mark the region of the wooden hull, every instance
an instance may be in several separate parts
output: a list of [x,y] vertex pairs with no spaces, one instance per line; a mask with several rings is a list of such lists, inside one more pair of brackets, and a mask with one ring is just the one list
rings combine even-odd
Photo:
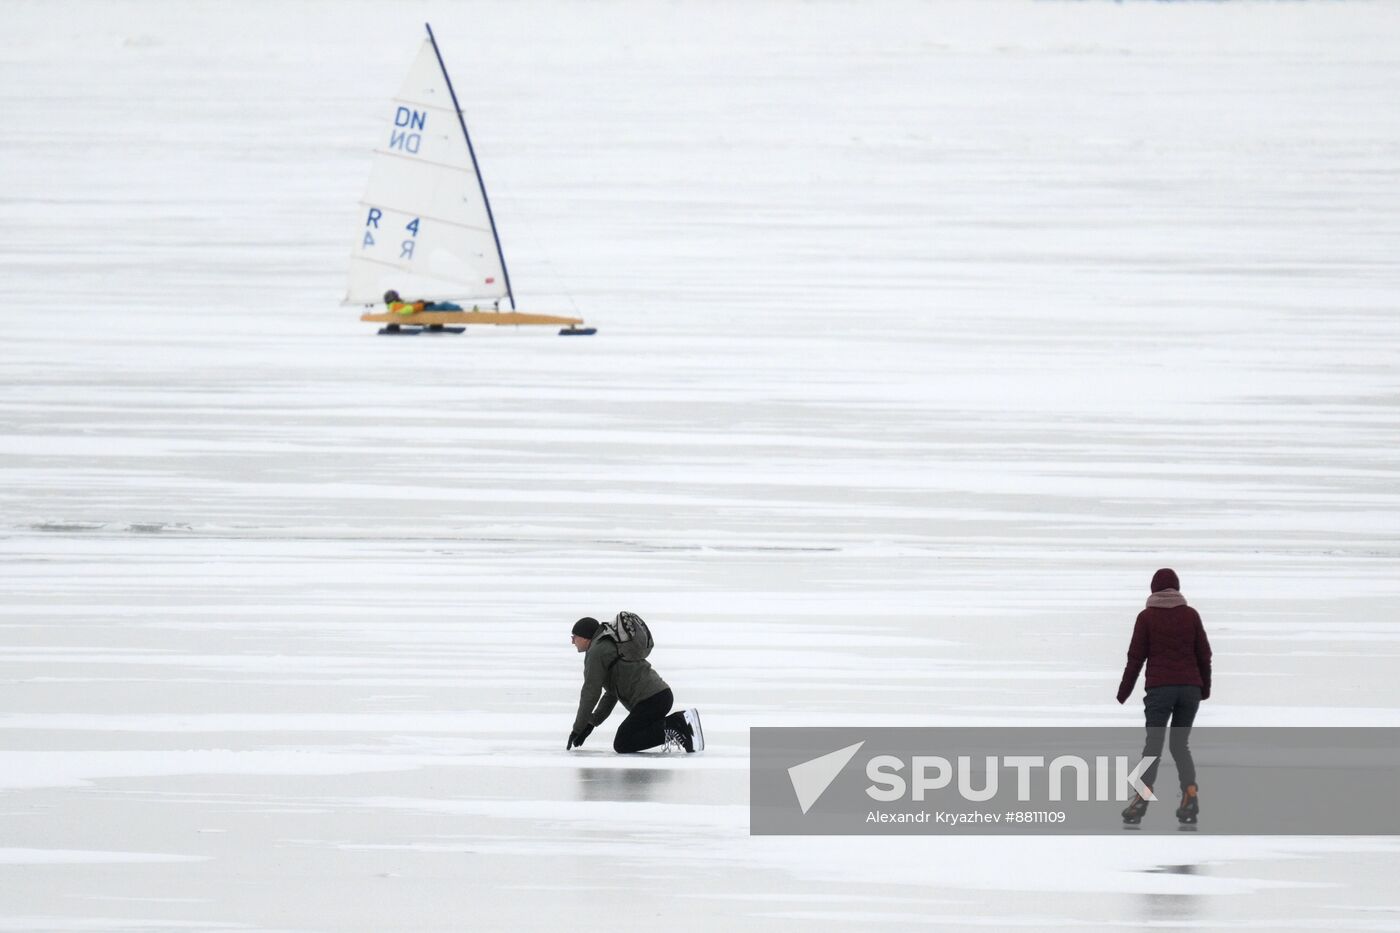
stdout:
[[406,315],[390,312],[368,313],[362,314],[360,320],[367,322],[413,326],[446,325],[536,325],[575,326],[582,323],[582,319],[561,316],[509,311],[426,311]]

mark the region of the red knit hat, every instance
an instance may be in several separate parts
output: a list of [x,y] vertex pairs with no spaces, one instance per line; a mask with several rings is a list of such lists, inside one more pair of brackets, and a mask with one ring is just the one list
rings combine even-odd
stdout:
[[1156,571],[1150,584],[1151,592],[1155,593],[1167,589],[1180,590],[1180,584],[1176,572],[1169,568],[1163,568]]

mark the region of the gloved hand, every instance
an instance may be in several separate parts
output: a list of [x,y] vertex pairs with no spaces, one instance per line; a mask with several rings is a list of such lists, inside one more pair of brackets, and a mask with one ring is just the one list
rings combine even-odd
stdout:
[[588,724],[580,731],[574,731],[570,733],[566,747],[566,751],[575,747],[581,747],[594,728],[592,724]]

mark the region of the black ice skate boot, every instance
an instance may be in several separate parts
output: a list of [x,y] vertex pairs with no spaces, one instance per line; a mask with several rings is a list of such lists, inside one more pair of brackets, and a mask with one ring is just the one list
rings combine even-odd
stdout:
[[1176,811],[1177,818],[1181,824],[1197,824],[1199,809],[1197,786],[1193,784],[1186,787],[1183,792],[1181,804]]
[[[1125,825],[1136,825],[1140,823],[1148,808],[1149,802],[1139,794],[1135,794],[1129,804],[1122,812],[1122,818]],[[1151,787],[1147,787],[1147,791],[1151,791]]]
[[671,713],[665,719],[666,745],[668,751],[673,750],[693,753],[704,749],[704,740],[697,711],[693,708]]

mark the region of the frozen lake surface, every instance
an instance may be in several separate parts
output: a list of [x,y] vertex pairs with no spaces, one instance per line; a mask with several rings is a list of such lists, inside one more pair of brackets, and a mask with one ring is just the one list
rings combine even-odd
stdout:
[[[1400,6],[1377,3],[248,4],[16,2],[1,7],[0,276],[6,285],[0,443],[0,931],[927,928],[1362,930],[1400,929],[1400,840],[1209,837],[805,839],[748,837],[747,729],[762,725],[1134,724],[1140,708],[1113,703],[1130,628],[1155,567],[1175,566],[1216,648],[1216,686],[1201,724],[1400,724],[1400,452]],[[384,340],[338,303],[379,111],[417,48],[424,18],[433,22],[472,129],[522,310],[584,313],[598,337],[473,330],[463,338]],[[653,623],[658,670],[705,718],[710,749],[687,759],[611,755],[612,721],[578,754],[563,751],[581,676],[567,626],[626,607]]]

